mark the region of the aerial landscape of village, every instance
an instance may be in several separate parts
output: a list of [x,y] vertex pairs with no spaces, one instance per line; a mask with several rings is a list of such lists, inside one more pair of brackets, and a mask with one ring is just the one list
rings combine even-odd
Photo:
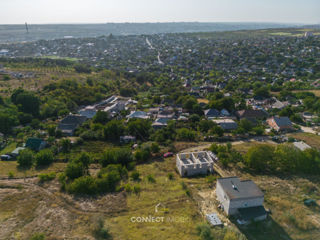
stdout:
[[[47,9],[41,15],[38,8],[24,3],[4,0],[0,7],[13,16],[6,13],[0,19],[0,240],[60,240],[64,239],[159,240],[320,240],[320,13],[320,3],[313,0],[306,0],[304,5],[294,0],[289,11],[285,11],[284,0],[277,6],[283,10],[277,19],[277,11],[267,12],[277,1],[261,1],[263,22],[254,18],[243,18],[241,14],[222,22],[217,18],[201,18],[207,8],[229,9],[229,5],[220,1],[199,0],[203,5],[200,10],[195,1],[188,1],[183,9],[200,11],[198,18],[183,18],[177,12],[177,18],[160,18],[141,20],[137,14],[137,21],[124,17],[111,23],[97,24],[82,17],[85,6],[98,17],[100,9],[123,5],[92,0],[92,5],[85,0],[79,0],[79,9],[74,10],[74,22],[53,11],[61,8],[62,0],[48,1]],[[30,8],[31,15],[40,17],[33,24],[16,18],[22,11],[14,9]],[[145,4],[155,16],[168,10],[162,5],[139,0],[139,7]],[[251,0],[241,0],[243,7],[233,6],[230,11],[243,10]],[[73,0],[64,7],[68,11],[76,5]],[[291,16],[295,9],[302,15]],[[89,24],[74,24],[78,22],[87,21]],[[51,11],[56,18],[49,19]],[[29,0],[41,5],[39,0]]]

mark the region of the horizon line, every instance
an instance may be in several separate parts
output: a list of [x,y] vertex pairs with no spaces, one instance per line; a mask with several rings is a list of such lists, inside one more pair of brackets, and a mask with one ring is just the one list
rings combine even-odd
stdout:
[[320,25],[320,21],[319,23],[295,22],[285,22],[269,21],[271,22],[265,21],[156,21],[136,22],[132,22],[125,21],[121,22],[61,22],[53,23],[55,22],[47,23],[33,23],[29,22],[19,23],[0,23],[0,25],[25,25],[23,24],[27,23],[30,25],[80,25],[109,24],[156,24],[177,23],[204,23],[204,24],[208,23],[212,23],[233,24],[252,24],[256,23],[261,24],[270,24],[297,25]]

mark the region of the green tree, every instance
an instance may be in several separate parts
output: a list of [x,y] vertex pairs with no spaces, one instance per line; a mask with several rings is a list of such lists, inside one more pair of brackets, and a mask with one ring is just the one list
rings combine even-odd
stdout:
[[196,133],[193,131],[186,128],[182,128],[177,130],[177,139],[181,141],[194,141],[196,137]]
[[151,129],[151,123],[149,120],[139,119],[131,119],[128,124],[128,128],[129,134],[133,135],[134,136],[138,139],[142,140],[146,140],[149,138],[149,134]]
[[0,111],[0,132],[4,134],[7,134],[11,132],[13,127],[17,125],[18,125],[18,120],[16,116],[12,114],[2,113]]
[[224,134],[224,130],[219,126],[215,126],[210,130],[209,134],[216,135],[214,136],[222,137]]
[[111,120],[113,121],[108,122],[105,127],[104,130],[104,137],[106,140],[113,141],[119,141],[121,135],[123,135],[124,131],[124,127],[121,121],[115,120]]
[[108,113],[103,111],[98,111],[94,117],[93,120],[94,123],[106,124],[110,119],[110,117]]
[[81,194],[92,195],[97,194],[98,190],[98,187],[95,178],[90,176],[84,176],[77,178],[67,187],[67,191],[74,194]]
[[103,154],[101,159],[100,160],[100,164],[104,167],[108,166],[110,164],[120,164],[124,166],[126,166],[131,162],[133,161],[133,156],[131,150],[127,148],[109,148],[111,149],[107,149]]
[[28,149],[24,149],[26,150],[23,150],[19,152],[19,157],[18,155],[17,161],[20,167],[24,167],[28,168],[32,166],[34,159],[34,155],[32,151]]
[[54,162],[54,156],[51,150],[47,149],[43,149],[45,150],[42,150],[36,154],[35,159],[36,165],[37,167],[49,165]]
[[15,103],[18,107],[20,111],[31,114],[34,116],[39,116],[40,102],[39,98],[32,93],[30,92],[22,92],[16,96]]
[[252,147],[251,147],[245,156],[245,162],[247,166],[259,172],[263,172],[271,168],[272,168],[274,159],[274,147],[269,145],[260,145]]
[[61,149],[63,153],[67,153],[70,152],[71,148],[72,145],[70,140],[66,138],[64,139],[63,139],[60,141]]

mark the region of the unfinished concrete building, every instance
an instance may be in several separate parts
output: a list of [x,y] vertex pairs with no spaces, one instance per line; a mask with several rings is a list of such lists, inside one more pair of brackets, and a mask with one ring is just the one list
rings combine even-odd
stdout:
[[211,152],[207,152],[205,151],[203,152],[181,153],[176,155],[176,165],[179,172],[182,177],[185,177],[199,175],[205,175],[213,172],[213,165],[216,160],[217,162],[217,158],[216,155]]

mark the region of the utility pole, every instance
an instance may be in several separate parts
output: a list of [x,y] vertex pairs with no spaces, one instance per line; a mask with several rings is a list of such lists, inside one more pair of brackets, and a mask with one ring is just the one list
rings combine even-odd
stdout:
[[25,28],[26,26],[27,35],[29,32],[28,25],[26,21],[25,24]]

